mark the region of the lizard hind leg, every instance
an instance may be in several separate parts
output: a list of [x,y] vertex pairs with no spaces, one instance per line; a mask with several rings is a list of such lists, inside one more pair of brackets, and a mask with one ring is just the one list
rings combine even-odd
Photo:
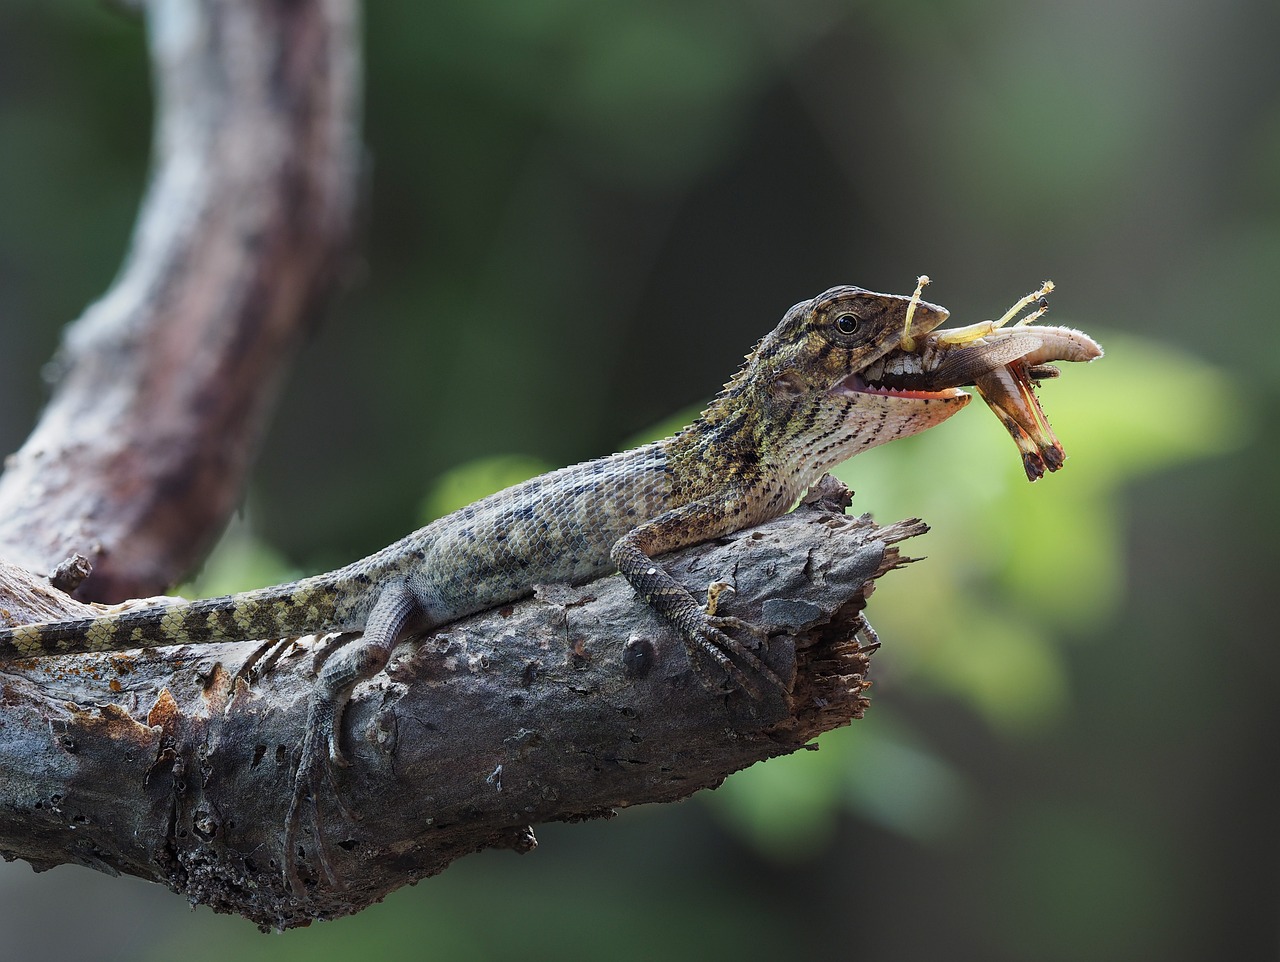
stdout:
[[349,766],[340,746],[341,721],[356,684],[381,672],[403,632],[422,610],[417,597],[402,581],[384,588],[369,614],[362,638],[340,646],[326,646],[321,655],[326,655],[309,699],[305,729],[285,828],[284,847],[284,881],[296,894],[304,891],[297,865],[299,854],[298,836],[304,808],[309,810],[314,860],[331,886],[341,886],[326,855],[319,820],[318,795],[325,787],[348,818],[358,817],[340,800],[333,768]]

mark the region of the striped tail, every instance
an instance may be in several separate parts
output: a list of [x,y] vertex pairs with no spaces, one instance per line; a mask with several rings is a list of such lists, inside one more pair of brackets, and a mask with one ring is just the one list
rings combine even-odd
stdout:
[[0,660],[41,657],[64,654],[127,650],[171,645],[293,637],[321,631],[361,628],[364,618],[353,609],[360,608],[351,592],[342,588],[342,582],[323,576],[243,593],[164,606],[144,608],[90,618],[24,625],[0,630]]

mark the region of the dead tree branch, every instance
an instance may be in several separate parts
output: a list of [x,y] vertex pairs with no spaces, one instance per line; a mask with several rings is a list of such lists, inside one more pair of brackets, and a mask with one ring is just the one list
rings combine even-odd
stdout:
[[57,387],[39,423],[0,479],[0,557],[46,574],[74,553],[90,560],[93,570],[78,592],[86,599],[115,600],[162,592],[200,561],[234,508],[287,362],[330,292],[349,241],[358,161],[359,36],[353,0],[263,3],[246,0],[153,0],[146,5],[157,104],[152,174],[125,262],[112,288],[67,329],[57,361]]
[[454,858],[488,847],[533,848],[533,823],[606,816],[616,807],[681,799],[756,761],[794,751],[819,734],[863,714],[868,656],[852,636],[872,581],[901,562],[895,543],[924,530],[918,521],[882,528],[819,502],[765,526],[674,555],[669,570],[694,591],[721,577],[736,588],[721,608],[771,629],[766,660],[782,678],[795,678],[793,706],[707,692],[690,668],[682,645],[618,576],[576,588],[550,587],[529,601],[452,625],[402,649],[386,676],[359,688],[343,732],[352,762],[317,801],[322,845],[343,888],[324,883],[311,833],[301,839],[306,893],[290,893],[282,881],[282,838],[310,685],[311,643],[300,643],[274,664],[258,644],[177,647],[124,655],[67,657],[7,666],[2,686],[5,736],[0,742],[0,852],[42,868],[69,861],[162,882],[191,900],[276,928],[353,913],[403,885],[442,871]]

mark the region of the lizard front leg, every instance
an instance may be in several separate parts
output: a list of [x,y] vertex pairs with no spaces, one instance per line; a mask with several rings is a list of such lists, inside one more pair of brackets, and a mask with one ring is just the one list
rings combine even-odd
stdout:
[[685,644],[692,665],[708,688],[721,687],[703,669],[701,659],[708,657],[719,665],[735,685],[757,698],[764,696],[756,677],[787,699],[788,687],[750,648],[727,632],[736,631],[761,636],[762,629],[736,618],[709,614],[691,594],[667,573],[654,556],[738,529],[744,525],[734,522],[736,505],[712,496],[669,511],[631,530],[613,545],[610,559],[643,599],[678,631]]
[[297,893],[304,891],[297,870],[298,847],[297,838],[303,804],[310,805],[315,859],[332,886],[339,884],[325,855],[318,820],[315,795],[322,776],[332,785],[332,766],[347,766],[340,744],[341,719],[354,689],[359,682],[374,676],[385,667],[396,644],[409,625],[421,615],[421,603],[405,582],[396,582],[383,589],[369,614],[362,637],[340,648],[324,661],[309,700],[307,721],[286,824],[284,870],[286,883]]

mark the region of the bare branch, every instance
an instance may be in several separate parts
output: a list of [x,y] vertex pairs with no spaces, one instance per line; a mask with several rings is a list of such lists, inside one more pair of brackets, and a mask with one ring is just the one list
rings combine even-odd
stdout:
[[146,5],[157,98],[153,170],[127,258],[113,287],[65,332],[56,391],[35,430],[0,478],[0,557],[45,573],[76,552],[93,562],[93,572],[80,589],[81,597],[115,600],[162,591],[197,563],[234,508],[284,368],[329,291],[350,232],[358,156],[359,30],[352,0],[265,4],[246,0],[154,0]]
[[300,645],[272,666],[255,644],[171,648],[126,655],[67,657],[6,667],[0,765],[7,782],[0,812],[0,851],[43,868],[68,861],[163,882],[190,899],[277,928],[356,912],[402,885],[439,872],[458,856],[490,847],[533,848],[532,823],[606,816],[617,807],[683,798],[759,760],[794,751],[818,734],[862,715],[868,656],[852,638],[870,582],[902,562],[892,544],[925,529],[918,521],[879,529],[868,519],[847,518],[826,504],[804,508],[770,524],[672,556],[670,571],[694,591],[721,577],[736,586],[722,609],[771,627],[767,663],[784,678],[796,676],[793,706],[707,692],[689,668],[683,646],[617,576],[581,587],[545,589],[537,599],[448,626],[418,644],[406,645],[386,676],[358,689],[343,732],[353,762],[317,800],[326,857],[345,889],[324,884],[312,833],[302,834],[304,874],[314,886],[299,900],[281,883],[282,833],[311,682],[311,645]]

